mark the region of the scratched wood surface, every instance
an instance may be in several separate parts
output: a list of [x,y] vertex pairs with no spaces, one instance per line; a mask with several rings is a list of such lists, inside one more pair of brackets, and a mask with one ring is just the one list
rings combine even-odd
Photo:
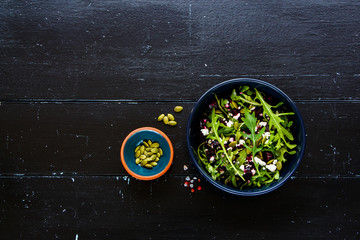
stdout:
[[[0,239],[238,239],[360,239],[360,211],[358,190],[360,186],[360,129],[359,125],[360,97],[360,2],[347,0],[316,1],[312,0],[262,1],[229,0],[219,1],[190,0],[168,1],[144,0],[136,1],[0,1],[0,235]],[[307,146],[304,158],[294,175],[283,187],[267,195],[248,198],[232,196],[220,192],[202,179],[202,190],[192,193],[182,185],[186,176],[201,177],[190,161],[186,146],[186,127],[188,116],[197,99],[210,87],[225,80],[240,77],[262,79],[279,87],[293,99],[301,112],[305,122],[307,133]],[[164,176],[155,181],[141,182],[129,176],[120,164],[119,149],[126,134],[140,126],[154,126],[166,132],[172,141],[175,149],[174,163]],[[175,105],[184,105],[184,111],[176,115],[179,125],[173,129],[154,120],[160,113],[170,112]]]

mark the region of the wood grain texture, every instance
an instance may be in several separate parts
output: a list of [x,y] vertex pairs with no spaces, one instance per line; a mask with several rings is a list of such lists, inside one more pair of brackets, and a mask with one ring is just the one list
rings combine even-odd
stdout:
[[282,3],[275,1],[182,1],[148,1],[128,1],[61,2],[49,1],[33,1],[25,2],[7,1],[0,3],[0,12],[2,19],[0,26],[0,80],[0,99],[165,99],[197,99],[207,88],[227,79],[242,77],[260,78],[279,86],[294,99],[360,99],[360,90],[351,86],[358,85],[360,78],[359,54],[360,50],[358,26],[360,22],[359,1],[331,1],[326,4],[322,2],[289,0]]
[[[1,178],[0,193],[4,198],[0,201],[2,221],[0,235],[2,239],[77,239],[114,239],[236,239],[240,238],[263,239],[310,239],[314,237],[318,239],[357,239],[359,235],[359,218],[360,212],[358,207],[359,195],[352,190],[360,188],[360,179],[291,179],[281,188],[272,193],[254,198],[248,198],[225,195],[204,182],[202,190],[191,194],[188,188],[183,187],[184,177],[164,177],[155,181],[145,182],[113,177],[80,177],[28,178]],[[342,187],[338,188],[340,182]]]
[[[210,1],[206,0],[72,1],[17,1],[7,0],[0,3],[0,239],[76,239],[327,239],[360,239],[360,213],[359,209],[360,165],[359,157],[360,75],[360,2],[349,0],[316,1],[312,0],[259,1],[238,0]],[[191,164],[186,146],[186,125],[189,114],[197,99],[213,85],[234,78],[258,78],[273,84],[288,94],[296,103],[304,119],[307,133],[307,148],[300,166],[286,184],[274,192],[258,197],[243,197],[231,196],[219,191],[203,180]],[[122,141],[131,130],[143,126],[154,126],[167,133],[173,143],[175,151],[174,163],[165,175],[154,181],[142,182],[128,176],[120,162],[119,151]],[[155,119],[159,114],[171,112],[175,105],[184,105],[184,112],[174,115],[179,123],[174,129],[159,123]],[[183,184],[186,176],[200,177],[202,190],[191,193]],[[186,172],[183,168],[184,163],[190,167]]]
[[[122,142],[129,132],[139,127],[150,126],[158,128],[166,133],[173,142],[175,153],[174,162],[168,174],[186,174],[183,169],[184,164],[191,165],[186,143],[186,127],[188,116],[195,103],[182,103],[184,111],[178,114],[174,114],[179,125],[175,127],[166,126],[162,123],[157,122],[156,117],[162,113],[172,112],[176,103],[158,102],[152,103],[142,102],[125,103],[66,103],[56,104],[50,103],[16,104],[10,103],[0,106],[1,123],[0,136],[0,164],[1,174],[14,174],[18,173],[32,175],[43,174],[47,175],[74,174],[109,175],[121,175],[126,173],[120,163],[119,150]],[[356,160],[360,153],[358,148],[354,148],[360,140],[360,129],[358,124],[360,112],[359,103],[348,102],[332,103],[310,102],[296,102],[305,121],[307,136],[307,146],[305,156],[296,174],[300,176],[337,177],[341,176],[354,177],[359,174],[360,163]],[[343,138],[338,136],[347,136],[347,142]],[[189,172],[194,173],[194,169],[190,167]]]

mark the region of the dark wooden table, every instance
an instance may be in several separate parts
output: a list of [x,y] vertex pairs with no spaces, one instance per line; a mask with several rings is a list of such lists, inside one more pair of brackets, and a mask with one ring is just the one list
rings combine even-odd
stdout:
[[[129,1],[10,1],[0,1],[0,211],[0,239],[259,239],[360,239],[360,233],[360,130],[359,123],[360,101],[360,2],[348,0],[225,1],[193,0],[161,1],[151,0]],[[293,99],[303,115],[307,132],[307,146],[305,156],[295,174],[283,187],[266,195],[255,197],[241,197],[225,194],[202,180],[202,190],[193,193],[182,185],[186,176],[201,177],[191,163],[186,146],[186,125],[189,114],[197,99],[210,87],[225,80],[242,77],[262,79],[279,87]],[[139,181],[129,176],[120,163],[119,150],[124,137],[133,129],[144,126],[156,127],[168,134],[175,148],[174,163],[165,175],[155,181]],[[159,123],[154,119],[161,113],[171,112],[175,105],[182,105],[185,111],[176,115],[179,125],[173,128]]]

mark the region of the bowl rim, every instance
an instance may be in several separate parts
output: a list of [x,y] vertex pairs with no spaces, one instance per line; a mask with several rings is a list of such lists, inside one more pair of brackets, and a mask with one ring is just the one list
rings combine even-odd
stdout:
[[[120,152],[120,156],[122,164],[126,171],[132,176],[138,179],[143,180],[153,180],[160,177],[161,176],[169,169],[173,161],[173,157],[174,153],[173,146],[169,138],[165,133],[160,130],[153,127],[141,127],[132,131],[127,135],[122,144]],[[153,131],[159,134],[165,139],[169,146],[170,150],[170,155],[168,163],[164,169],[160,172],[154,175],[148,176],[146,176],[140,175],[132,171],[127,165],[124,156],[124,151],[126,143],[130,137],[136,133],[140,132],[142,131]]]
[[[224,81],[215,85],[208,90],[198,99],[189,116],[186,130],[187,146],[191,159],[195,166],[204,178],[217,188],[231,194],[242,196],[256,196],[265,194],[271,192],[280,187],[288,180],[298,167],[304,155],[305,150],[306,146],[306,132],[304,122],[302,117],[298,109],[292,99],[280,89],[276,86],[262,80],[250,78],[237,78]],[[288,172],[281,181],[279,179],[278,183],[271,187],[261,190],[252,192],[250,191],[243,191],[239,189],[232,188],[221,184],[217,181],[213,179],[202,169],[200,165],[196,160],[197,158],[194,154],[192,148],[190,144],[190,131],[191,121],[194,117],[194,110],[202,103],[202,99],[210,93],[219,88],[225,85],[233,83],[237,83],[241,84],[241,82],[245,82],[243,83],[249,82],[262,85],[271,89],[277,92],[283,96],[289,103],[298,117],[300,121],[300,131],[303,132],[303,137],[301,140],[302,147],[300,151],[298,159],[296,159],[296,163],[295,167]]]

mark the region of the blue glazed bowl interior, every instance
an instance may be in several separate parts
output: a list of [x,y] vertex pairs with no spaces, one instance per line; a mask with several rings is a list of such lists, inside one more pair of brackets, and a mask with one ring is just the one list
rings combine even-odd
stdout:
[[[284,184],[287,179],[291,176],[298,166],[303,156],[305,148],[305,127],[300,113],[294,103],[286,94],[276,87],[264,81],[253,79],[235,79],[226,81],[215,86],[209,90],[198,100],[189,117],[187,128],[187,146],[192,160],[196,167],[207,180],[216,187],[226,192],[233,194],[245,196],[252,196],[264,194],[274,190]],[[284,102],[284,105],[287,111],[291,111],[296,114],[288,118],[294,122],[291,131],[294,137],[294,141],[297,145],[295,156],[290,154],[280,173],[280,177],[278,181],[275,181],[268,185],[257,188],[248,188],[240,190],[231,186],[228,186],[218,181],[213,180],[202,165],[194,152],[201,143],[200,140],[200,128],[199,124],[204,112],[208,111],[209,104],[215,99],[214,94],[216,94],[219,98],[230,96],[232,90],[244,85],[247,85],[251,87],[256,88],[260,91],[271,97],[275,100]]]
[[[131,135],[125,144],[124,149],[124,157],[126,164],[131,171],[139,175],[147,177],[152,176],[158,174],[164,170],[168,164],[170,159],[170,148],[168,143],[165,138],[158,133],[154,131],[148,130],[142,130]],[[147,140],[149,139],[154,142],[158,142],[163,151],[163,154],[160,159],[157,166],[151,169],[148,169],[144,167],[140,166],[135,163],[135,158],[134,151],[137,146],[141,144],[143,140]]]

